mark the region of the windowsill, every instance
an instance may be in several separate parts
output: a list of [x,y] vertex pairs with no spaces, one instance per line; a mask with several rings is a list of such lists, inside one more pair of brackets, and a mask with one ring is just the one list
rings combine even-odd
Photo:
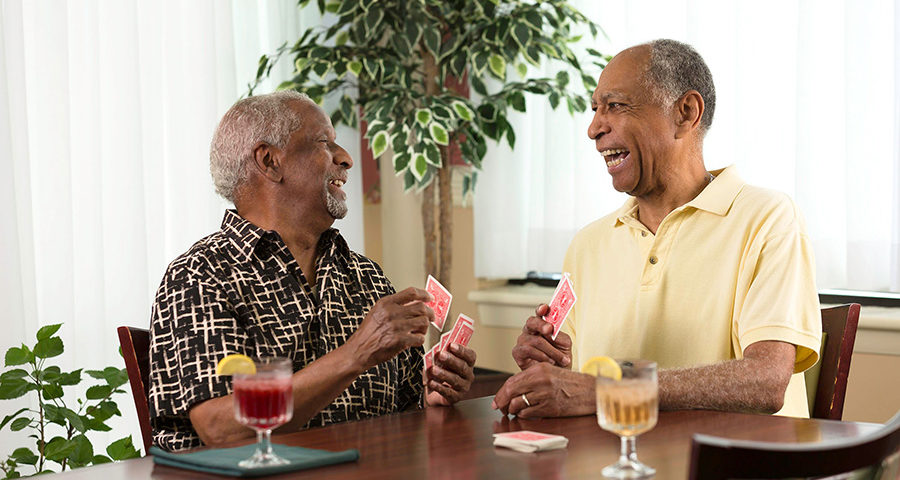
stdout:
[[[528,316],[533,315],[534,309],[538,304],[548,302],[553,294],[555,288],[525,284],[527,285],[506,285],[470,291],[468,299],[478,305],[480,323],[486,327],[520,329]],[[900,308],[869,306],[863,305],[861,310],[854,352],[891,355],[900,355]]]

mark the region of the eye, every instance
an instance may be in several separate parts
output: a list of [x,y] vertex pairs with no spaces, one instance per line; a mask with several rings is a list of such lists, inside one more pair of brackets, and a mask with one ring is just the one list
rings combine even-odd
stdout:
[[616,102],[612,102],[608,103],[608,108],[613,109],[614,109],[626,106],[625,105],[624,103]]

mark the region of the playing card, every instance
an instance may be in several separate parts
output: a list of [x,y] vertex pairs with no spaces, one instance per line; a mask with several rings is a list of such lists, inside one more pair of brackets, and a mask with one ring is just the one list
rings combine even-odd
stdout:
[[466,347],[474,331],[474,321],[469,317],[464,314],[460,314],[458,317],[453,329],[450,333],[445,348],[449,347],[452,342]]
[[541,451],[557,449],[566,447],[569,441],[565,436],[547,434],[531,431],[518,431],[513,432],[494,434],[494,445],[509,448],[518,451],[527,453]]
[[424,363],[425,369],[426,371],[433,366],[434,348],[431,348],[424,356]]
[[527,442],[532,441],[545,440],[558,438],[559,436],[542,433],[538,432],[523,430],[524,431],[509,432],[493,434],[495,438],[499,437]]
[[577,299],[568,273],[564,273],[551,300],[549,305],[550,309],[549,313],[543,317],[545,321],[551,323],[554,327],[552,339],[555,340],[562,326],[565,319],[573,307]]
[[444,324],[449,313],[452,297],[451,293],[432,276],[428,275],[426,283],[426,291],[431,294],[434,300],[425,305],[431,307],[434,312],[434,319],[432,323],[440,332],[443,328]]

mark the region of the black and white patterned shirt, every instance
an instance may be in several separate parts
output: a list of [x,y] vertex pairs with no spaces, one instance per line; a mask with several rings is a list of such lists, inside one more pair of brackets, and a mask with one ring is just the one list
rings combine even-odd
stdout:
[[[230,377],[219,377],[214,373],[217,362],[227,354],[239,353],[251,356],[279,356],[292,358],[295,372],[345,343],[377,300],[395,291],[376,263],[350,250],[338,231],[332,228],[321,236],[317,247],[316,288],[313,292],[288,248],[277,233],[260,229],[231,210],[225,213],[221,230],[199,241],[170,264],[157,293],[151,319],[149,402],[154,444],[173,452],[202,445],[188,418],[189,409],[197,403],[231,393]],[[363,373],[336,399],[308,422],[307,428],[400,411],[422,404],[422,348],[404,350],[396,357]]]

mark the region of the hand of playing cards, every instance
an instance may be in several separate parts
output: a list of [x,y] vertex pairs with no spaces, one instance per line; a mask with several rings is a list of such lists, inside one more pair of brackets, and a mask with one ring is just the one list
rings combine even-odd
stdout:
[[577,299],[574,290],[574,288],[568,272],[564,272],[562,276],[549,305],[550,310],[548,314],[544,316],[544,320],[552,324],[553,328],[552,340],[556,340],[559,332],[566,318],[572,310]]
[[568,440],[565,436],[547,434],[531,431],[524,430],[520,431],[494,434],[494,440],[493,445],[512,449],[516,451],[528,453],[565,448],[568,444]]
[[[460,314],[452,330],[441,335],[440,339],[425,355],[425,369],[427,370],[433,366],[435,356],[447,349],[452,342],[466,347],[474,332],[474,321],[464,314]],[[433,296],[433,301],[426,304],[434,311],[434,320],[433,324],[438,330],[442,330],[449,312],[452,296],[448,290],[436,280],[433,276],[429,275],[426,282],[426,291]]]

